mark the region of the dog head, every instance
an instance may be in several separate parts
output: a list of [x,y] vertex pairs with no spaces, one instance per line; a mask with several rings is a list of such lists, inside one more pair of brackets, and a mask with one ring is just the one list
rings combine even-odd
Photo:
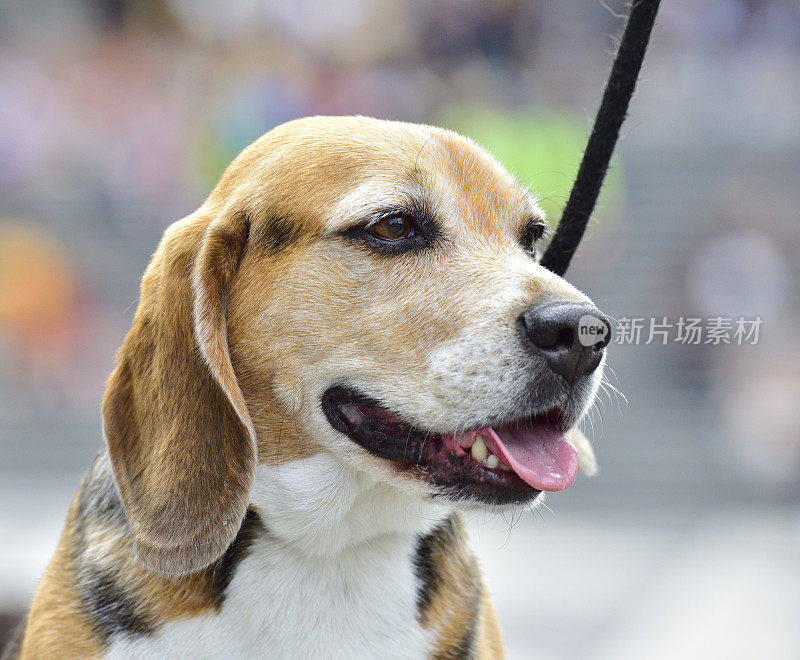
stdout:
[[607,328],[607,320],[580,291],[536,263],[536,244],[547,226],[535,201],[499,164],[467,139],[430,127],[360,118],[312,118],[286,123],[261,138],[238,155],[200,210],[169,227],[143,278],[140,305],[103,399],[104,428],[115,476],[142,561],[156,571],[174,573],[196,571],[218,558],[234,538],[245,511],[257,463],[281,464],[325,451],[358,471],[422,497],[495,504],[528,502],[544,490],[563,490],[574,480],[578,456],[564,437],[586,411],[597,389],[607,335],[583,337],[581,319]]

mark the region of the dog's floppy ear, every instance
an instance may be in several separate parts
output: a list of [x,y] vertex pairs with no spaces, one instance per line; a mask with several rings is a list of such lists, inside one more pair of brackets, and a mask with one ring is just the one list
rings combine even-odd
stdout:
[[245,250],[250,228],[246,213],[228,208],[212,221],[200,212],[169,227],[143,278],[140,301],[132,327],[118,355],[117,367],[111,375],[103,402],[104,431],[116,481],[133,533],[138,558],[154,572],[176,575],[199,571],[219,558],[234,539],[246,511],[257,458],[255,431],[231,364],[227,341],[226,316],[229,286]]

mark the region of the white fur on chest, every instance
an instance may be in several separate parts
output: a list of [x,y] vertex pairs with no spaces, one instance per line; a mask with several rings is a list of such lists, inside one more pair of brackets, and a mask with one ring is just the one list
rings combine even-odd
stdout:
[[409,658],[426,657],[431,641],[417,620],[417,585],[413,563],[418,535],[429,531],[448,512],[436,506],[423,503],[381,483],[370,482],[326,453],[279,467],[259,467],[251,500],[269,533],[258,538],[237,568],[219,613],[169,622],[151,636],[115,640],[109,651],[108,658]]

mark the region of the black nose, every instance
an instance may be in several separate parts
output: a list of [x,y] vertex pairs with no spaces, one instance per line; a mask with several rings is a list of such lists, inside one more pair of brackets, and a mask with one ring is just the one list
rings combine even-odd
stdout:
[[545,357],[551,369],[572,385],[579,377],[590,373],[596,369],[602,358],[605,346],[609,343],[611,336],[611,326],[608,318],[594,306],[588,304],[561,301],[534,307],[522,314],[519,320],[524,332],[524,336],[541,355]]

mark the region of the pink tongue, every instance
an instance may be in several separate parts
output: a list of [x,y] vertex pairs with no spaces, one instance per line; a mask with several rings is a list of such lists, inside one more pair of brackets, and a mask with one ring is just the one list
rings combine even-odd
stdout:
[[477,432],[482,435],[489,450],[508,464],[521,479],[538,490],[556,492],[569,488],[575,480],[578,467],[578,454],[562,433],[552,423],[542,422],[530,422],[525,424],[499,428],[499,433],[489,427]]

